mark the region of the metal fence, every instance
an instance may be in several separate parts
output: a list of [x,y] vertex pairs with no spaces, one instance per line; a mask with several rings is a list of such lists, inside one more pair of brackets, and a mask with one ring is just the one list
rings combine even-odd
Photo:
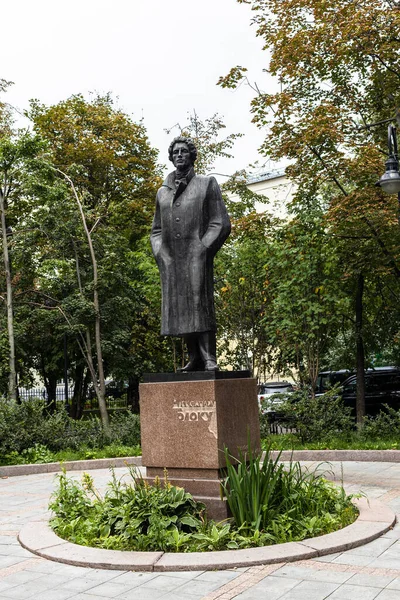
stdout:
[[[47,400],[47,392],[45,387],[36,387],[31,389],[22,388],[18,388],[20,400],[42,399]],[[122,409],[128,407],[126,394],[120,398],[106,397],[106,404],[108,409]],[[95,410],[99,408],[97,396],[93,398],[87,398],[85,402],[85,410]],[[65,390],[64,386],[57,386],[56,391],[56,400],[57,404],[65,403]],[[68,399],[71,400],[73,396],[73,387],[68,388]]]
[[[47,399],[47,392],[45,387],[37,387],[28,389],[24,388],[18,388],[19,396],[21,400],[29,400],[37,398],[40,399]],[[56,394],[56,401],[59,402],[65,401],[65,389],[60,389],[57,385]],[[72,397],[73,393],[72,387],[69,390],[69,397]]]
[[276,435],[288,433],[297,433],[296,427],[287,420],[275,419],[277,420],[271,420],[269,424],[270,434]]
[[[125,394],[124,396],[120,398],[106,397],[106,404],[108,409],[123,409],[128,408],[127,398]],[[96,396],[95,398],[91,398],[86,400],[85,405],[85,410],[95,410],[99,409],[98,400]]]

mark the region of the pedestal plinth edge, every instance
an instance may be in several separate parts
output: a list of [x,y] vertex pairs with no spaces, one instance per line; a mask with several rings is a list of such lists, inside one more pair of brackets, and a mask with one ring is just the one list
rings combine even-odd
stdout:
[[251,373],[247,370],[241,371],[196,371],[188,372],[166,373],[145,373],[143,376],[143,383],[161,383],[170,382],[193,381],[211,380],[232,379],[246,379],[251,377]]

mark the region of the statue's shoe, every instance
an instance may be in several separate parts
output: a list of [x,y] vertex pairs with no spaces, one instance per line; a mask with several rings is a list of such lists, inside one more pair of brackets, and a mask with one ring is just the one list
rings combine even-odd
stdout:
[[219,369],[219,368],[216,362],[212,360],[209,360],[205,362],[204,369],[206,371],[218,371]]
[[193,359],[195,360],[190,360],[184,367],[180,368],[177,369],[177,372],[187,372],[200,371],[204,370],[204,365],[202,361],[198,359]]

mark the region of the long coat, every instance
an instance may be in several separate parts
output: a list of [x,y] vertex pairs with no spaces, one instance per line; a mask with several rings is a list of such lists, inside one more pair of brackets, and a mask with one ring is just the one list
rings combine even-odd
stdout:
[[181,183],[176,188],[175,179],[175,171],[169,174],[157,194],[156,207],[151,236],[152,249],[159,268],[162,288],[162,312],[161,335],[170,335],[181,336],[197,332],[212,331],[216,330],[213,290],[213,258],[229,235],[231,227],[229,217],[223,202],[219,186],[215,178],[197,175],[192,168],[187,177],[187,187]]

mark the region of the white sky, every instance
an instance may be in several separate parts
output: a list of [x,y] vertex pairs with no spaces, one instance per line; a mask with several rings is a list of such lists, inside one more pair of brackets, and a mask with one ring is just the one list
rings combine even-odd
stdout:
[[0,77],[16,82],[3,98],[21,110],[27,108],[29,99],[36,98],[49,106],[78,92],[87,96],[90,91],[104,93],[110,91],[119,99],[117,104],[137,121],[143,116],[151,144],[160,150],[159,163],[168,164],[167,149],[170,139],[179,133],[176,128],[169,136],[163,131],[176,123],[185,124],[188,112],[195,109],[202,120],[217,112],[225,118],[226,133],[241,132],[246,135],[235,143],[233,160],[218,160],[215,171],[230,174],[256,160],[265,161],[256,151],[265,137],[251,122],[250,101],[255,92],[243,85],[238,91],[224,90],[216,85],[217,79],[238,64],[248,67],[250,79],[267,91],[274,89],[274,84],[261,70],[267,66],[267,53],[262,51],[262,40],[255,37],[255,26],[250,26],[251,12],[247,5],[238,5],[235,0],[67,0],[11,0],[2,4],[1,62]]

